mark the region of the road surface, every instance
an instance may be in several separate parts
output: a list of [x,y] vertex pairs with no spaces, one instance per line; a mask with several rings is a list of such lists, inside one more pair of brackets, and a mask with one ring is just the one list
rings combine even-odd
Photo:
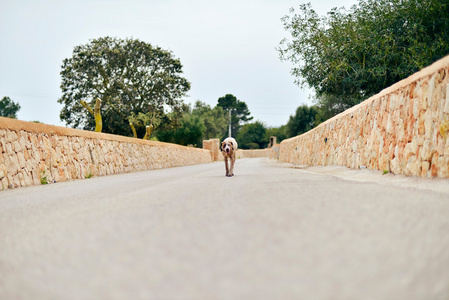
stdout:
[[391,180],[365,180],[356,174],[373,175],[372,171],[351,171],[354,178],[330,175],[315,168],[305,170],[263,159],[243,159],[236,162],[234,178],[225,177],[224,162],[95,178],[0,192],[0,299],[346,299],[449,299],[449,196],[448,181],[439,181],[440,189],[430,189],[405,179],[394,185],[396,176],[390,175]]

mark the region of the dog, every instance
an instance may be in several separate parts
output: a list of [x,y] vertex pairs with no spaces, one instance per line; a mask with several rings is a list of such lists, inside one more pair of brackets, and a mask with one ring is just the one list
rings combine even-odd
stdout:
[[[234,176],[234,165],[236,158],[236,152],[238,148],[238,145],[235,139],[231,137],[227,137],[221,144],[221,150],[223,154],[225,163],[226,173],[226,177],[230,177]],[[230,161],[230,167],[228,164],[228,158]]]

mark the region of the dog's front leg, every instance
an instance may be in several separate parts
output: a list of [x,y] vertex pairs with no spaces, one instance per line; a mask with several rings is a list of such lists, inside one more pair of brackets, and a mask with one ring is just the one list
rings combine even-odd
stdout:
[[234,172],[233,171],[234,169],[235,157],[231,157],[230,160],[231,160],[231,164],[230,169],[229,176],[234,176]]
[[226,175],[227,176],[229,176],[229,172],[228,159],[226,156],[224,159],[225,161]]

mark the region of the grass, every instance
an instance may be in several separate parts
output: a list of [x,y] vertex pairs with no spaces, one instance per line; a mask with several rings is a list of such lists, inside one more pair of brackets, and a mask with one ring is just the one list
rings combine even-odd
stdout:
[[40,179],[41,184],[44,185],[48,184],[48,181],[47,176],[43,176],[45,175],[45,171],[43,171],[42,176]]

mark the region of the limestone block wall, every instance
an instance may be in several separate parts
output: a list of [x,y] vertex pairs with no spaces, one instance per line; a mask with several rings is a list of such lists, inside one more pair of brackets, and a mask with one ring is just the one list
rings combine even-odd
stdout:
[[38,184],[64,181],[74,179],[137,171],[172,167],[211,162],[211,155],[209,150],[187,147],[171,144],[144,140],[67,128],[27,122],[0,117],[0,190]]
[[355,168],[365,166],[370,169],[388,171],[393,173],[423,177],[449,177],[449,56],[384,90],[356,106],[321,124],[305,134],[283,141],[280,147],[280,161],[303,165],[339,165]]
[[239,149],[237,152],[237,158],[255,158],[266,157],[270,157],[271,151],[272,150],[268,148],[266,149],[257,149],[253,150]]

